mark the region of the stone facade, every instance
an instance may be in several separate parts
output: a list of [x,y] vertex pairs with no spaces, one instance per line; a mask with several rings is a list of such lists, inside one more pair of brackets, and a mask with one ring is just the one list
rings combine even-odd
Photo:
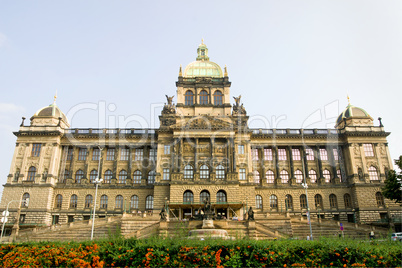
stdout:
[[160,129],[71,129],[65,116],[55,103],[38,111],[31,119],[30,125],[21,124],[19,131],[15,132],[17,141],[9,175],[5,184],[1,204],[2,211],[10,202],[10,223],[19,218],[24,225],[46,225],[90,218],[95,197],[94,180],[99,172],[103,181],[99,187],[96,203],[98,217],[131,213],[158,213],[164,207],[169,208],[169,218],[190,218],[203,204],[204,199],[208,196],[216,214],[228,218],[237,217],[242,220],[246,210],[251,205],[256,213],[256,219],[283,212],[298,215],[305,215],[307,210],[305,195],[306,191],[301,185],[305,180],[308,186],[307,194],[310,211],[313,216],[352,222],[369,223],[387,218],[401,216],[400,207],[381,196],[381,188],[392,165],[386,138],[390,134],[385,131],[383,126],[373,126],[373,120],[363,109],[349,105],[339,117],[334,129],[250,129],[247,125],[248,115],[239,95],[231,104],[230,85],[226,67],[223,72],[218,65],[209,61],[206,44],[200,44],[197,60],[186,67],[184,72],[180,69],[177,85],[177,103],[169,96],[160,116]]

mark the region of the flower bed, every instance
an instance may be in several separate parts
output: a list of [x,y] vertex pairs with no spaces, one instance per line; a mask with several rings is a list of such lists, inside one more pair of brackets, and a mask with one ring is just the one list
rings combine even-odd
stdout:
[[309,267],[317,266],[324,267],[350,267],[357,266],[380,267],[392,267],[401,266],[402,247],[400,243],[391,241],[379,242],[360,241],[337,239],[328,239],[317,241],[282,240],[276,241],[263,241],[245,240],[225,241],[215,240],[193,241],[182,239],[169,239],[154,238],[146,240],[126,239],[118,239],[79,243],[32,243],[3,245],[0,249],[0,267],[6,267],[21,266],[38,267],[63,266],[74,267],[164,267],[254,267],[288,267],[292,266]]

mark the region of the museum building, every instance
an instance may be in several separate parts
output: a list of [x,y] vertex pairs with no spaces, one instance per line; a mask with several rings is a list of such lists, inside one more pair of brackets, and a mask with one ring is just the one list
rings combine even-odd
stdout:
[[[54,101],[52,105],[39,109],[30,119],[30,124],[26,125],[23,120],[18,131],[14,132],[17,140],[9,174],[3,192],[0,209],[4,211],[9,203],[10,216],[8,224],[19,221],[20,225],[39,226],[90,219],[95,199],[97,218],[130,213],[158,214],[163,207],[168,208],[170,220],[185,219],[196,215],[206,199],[210,201],[216,217],[231,219],[235,217],[241,220],[249,206],[253,207],[256,219],[279,213],[288,213],[292,215],[305,215],[308,208],[312,216],[351,222],[370,223],[401,216],[400,206],[382,196],[381,190],[392,163],[386,138],[390,133],[385,131],[380,121],[378,126],[373,126],[373,118],[364,110],[349,104],[339,116],[333,129],[253,129],[248,127],[248,116],[240,96],[231,98],[228,70],[209,60],[207,47],[203,42],[198,47],[196,60],[178,71],[176,104],[169,95],[160,116],[160,127],[156,129],[119,129],[71,128],[67,118]],[[96,198],[94,183],[99,174],[101,181]]]

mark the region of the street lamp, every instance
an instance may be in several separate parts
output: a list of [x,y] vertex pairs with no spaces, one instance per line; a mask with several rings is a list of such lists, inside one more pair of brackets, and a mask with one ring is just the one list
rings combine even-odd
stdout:
[[93,239],[94,228],[95,218],[96,204],[97,196],[98,186],[103,180],[104,179],[99,179],[100,175],[100,169],[101,153],[103,149],[101,146],[98,146],[98,147],[100,151],[99,156],[98,169],[98,173],[97,177],[94,182],[95,184],[96,191],[95,192],[94,206],[92,220],[91,238],[92,241]]
[[[3,213],[3,217],[2,219],[3,223],[2,226],[2,230],[1,234],[0,241],[2,241],[4,234],[5,223],[6,223],[8,215],[9,215],[9,205],[13,202],[20,202],[22,204],[23,200],[25,202],[25,206],[27,206],[29,202],[29,198],[25,199],[27,200],[20,199],[22,200],[11,200],[7,205],[6,209]],[[17,221],[19,220],[18,218]]]
[[[310,233],[310,240],[313,240],[313,236],[311,222],[310,213],[310,209],[308,199],[308,195],[307,190],[308,186],[306,181],[306,177],[304,161],[304,157],[302,157],[302,167],[303,171],[304,183],[301,184],[305,190],[306,199],[307,213],[307,217],[309,225]],[[307,153],[304,155],[306,156],[309,154]]]

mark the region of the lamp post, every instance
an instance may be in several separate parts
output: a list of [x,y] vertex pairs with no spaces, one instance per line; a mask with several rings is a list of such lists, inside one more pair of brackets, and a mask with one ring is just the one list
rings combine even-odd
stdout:
[[91,240],[93,240],[94,226],[95,220],[96,204],[97,196],[98,186],[103,180],[104,179],[99,179],[100,175],[100,169],[101,153],[103,149],[102,147],[98,146],[98,147],[100,151],[99,155],[98,170],[98,175],[94,182],[95,184],[95,189],[96,187],[95,194],[94,204],[92,220],[91,236]]
[[[302,163],[303,175],[304,183],[301,184],[305,190],[306,199],[307,213],[307,217],[309,225],[310,233],[310,240],[313,240],[313,236],[311,222],[310,213],[310,209],[308,199],[308,195],[307,190],[308,186],[306,181],[306,177],[304,161],[304,157],[302,157]],[[309,154],[307,153],[304,155],[306,156]]]
[[[9,215],[9,205],[13,202],[20,202],[22,205],[22,201],[24,200],[20,199],[22,200],[11,200],[7,205],[5,212],[2,213],[4,213],[3,218],[2,230],[0,240],[2,241],[4,234],[5,223],[6,223],[8,215]],[[28,198],[24,201],[26,202],[25,205],[27,206],[29,202],[29,198]],[[19,221],[19,219],[16,220]],[[18,225],[18,222],[17,223]]]

